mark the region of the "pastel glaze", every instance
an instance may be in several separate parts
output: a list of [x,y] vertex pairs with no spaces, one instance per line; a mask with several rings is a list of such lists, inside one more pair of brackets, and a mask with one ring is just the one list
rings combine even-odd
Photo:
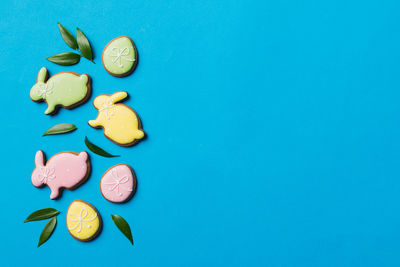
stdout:
[[46,164],[45,163],[44,153],[40,150],[36,153],[35,160],[35,168],[32,173],[31,178],[32,184],[36,187],[40,187],[47,185],[51,190],[50,199],[57,199],[60,195],[60,189],[64,188],[69,189],[73,189],[83,182],[87,178],[90,168],[90,164],[87,152],[85,151],[80,153],[70,152],[62,152],[55,155],[48,160]]
[[127,201],[134,192],[136,187],[136,178],[134,173],[131,167],[125,164],[119,164],[114,166],[109,169],[104,173],[100,182],[100,189],[102,194],[104,198],[112,202],[121,203]]
[[144,132],[141,128],[140,121],[136,113],[129,106],[122,104],[115,104],[115,103],[124,99],[127,97],[127,92],[120,91],[110,95],[100,95],[95,98],[93,102],[95,108],[99,110],[97,118],[89,121],[89,125],[95,128],[103,127],[105,136],[119,145],[126,146],[132,145],[144,137]]
[[37,102],[44,101],[47,103],[48,107],[45,112],[46,115],[53,113],[58,105],[67,108],[77,105],[85,99],[86,99],[90,91],[90,87],[89,84],[90,80],[87,74],[80,75],[73,72],[61,72],[53,76],[46,81],[47,75],[47,70],[44,66],[39,72],[37,77],[37,81],[30,91],[30,96],[33,101]]
[[67,228],[70,234],[76,239],[80,241],[87,241],[91,240],[96,237],[100,230],[101,222],[100,214],[98,212],[92,205],[84,201],[80,200],[74,200],[70,205],[67,211],[66,220]]
[[132,41],[129,37],[125,36],[121,36],[114,39],[108,43],[103,52],[102,56],[103,66],[110,74],[119,76],[120,75],[122,76],[130,71],[134,66],[137,59],[137,54],[136,49]]

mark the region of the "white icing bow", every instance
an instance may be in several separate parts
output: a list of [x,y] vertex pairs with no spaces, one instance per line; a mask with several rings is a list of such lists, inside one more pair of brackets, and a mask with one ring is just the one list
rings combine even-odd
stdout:
[[48,82],[50,83],[44,83],[38,84],[38,89],[36,90],[36,94],[44,99],[53,93],[53,82]]
[[41,183],[47,184],[48,181],[56,178],[55,173],[55,169],[53,168],[48,167],[44,166],[45,167],[40,167],[39,170],[38,178]]
[[86,224],[85,222],[90,222],[94,220],[97,216],[97,213],[95,214],[93,218],[87,219],[86,218],[88,214],[88,211],[84,208],[82,208],[79,215],[73,214],[75,213],[71,213],[69,214],[76,217],[76,219],[71,219],[70,217],[70,220],[78,223],[72,228],[68,228],[70,231],[74,230],[78,228],[77,233],[80,233],[82,229],[82,226],[84,226],[88,228],[91,228],[91,225]]
[[122,57],[124,60],[133,62],[136,59],[131,59],[126,57],[129,55],[130,51],[128,47],[124,47],[123,49],[119,49],[118,47],[114,47],[111,49],[112,53],[107,54],[111,57],[115,57],[112,61],[112,63],[116,63],[117,62],[119,67],[122,68],[123,66],[124,65],[121,62]]
[[106,119],[109,120],[111,116],[115,115],[114,114],[114,110],[115,106],[112,98],[110,98],[104,102],[98,112],[105,111]]
[[[110,191],[112,191],[116,190],[116,193],[120,196],[122,196],[122,194],[123,193],[119,192],[120,186],[122,184],[124,184],[128,182],[129,181],[129,177],[126,175],[120,177],[115,169],[111,170],[111,171],[114,181],[106,183],[105,181],[104,184],[109,185],[113,185],[107,189]],[[123,187],[121,187],[125,190],[129,192],[133,191],[132,190],[131,188]]]

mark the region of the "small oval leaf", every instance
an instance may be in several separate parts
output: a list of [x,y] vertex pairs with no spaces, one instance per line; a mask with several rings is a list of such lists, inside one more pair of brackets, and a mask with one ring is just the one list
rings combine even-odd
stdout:
[[92,61],[92,52],[91,47],[89,41],[82,31],[78,28],[77,29],[77,38],[78,46],[83,56],[88,59]]
[[85,143],[89,150],[90,150],[94,153],[104,157],[119,157],[119,155],[113,155],[107,152],[101,148],[94,144],[89,141],[87,137],[85,137]]
[[62,37],[64,41],[67,45],[73,49],[77,49],[77,42],[75,38],[62,24],[58,23],[59,30]]
[[25,219],[24,223],[32,221],[35,221],[47,219],[57,215],[61,212],[57,210],[52,208],[44,208],[46,209],[41,209],[36,211],[31,214]]
[[54,217],[48,221],[45,226],[41,234],[39,240],[38,245],[37,247],[41,246],[44,243],[49,239],[55,228],[57,220],[57,217]]
[[70,123],[60,123],[48,129],[43,135],[43,136],[50,135],[60,134],[70,132],[76,130],[77,128],[74,124]]
[[60,53],[55,55],[48,58],[46,59],[56,64],[61,65],[67,66],[77,64],[80,60],[81,55],[71,52],[67,52],[63,53]]
[[133,245],[133,240],[130,227],[128,223],[122,217],[118,215],[111,215],[113,221],[120,231],[128,238],[132,245]]

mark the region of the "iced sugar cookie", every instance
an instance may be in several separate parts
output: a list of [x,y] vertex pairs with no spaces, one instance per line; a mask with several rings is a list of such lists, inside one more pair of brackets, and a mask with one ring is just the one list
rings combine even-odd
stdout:
[[93,205],[81,200],[74,200],[70,205],[67,211],[66,220],[67,228],[72,237],[80,241],[88,241],[92,240],[97,237],[101,230],[102,224],[101,216]]
[[124,77],[129,75],[133,72],[137,65],[138,60],[138,56],[136,47],[132,39],[126,36],[120,36],[110,41],[106,46],[103,51],[102,55],[102,59],[103,65],[106,71],[110,74],[117,77]]
[[88,178],[90,171],[90,161],[86,150],[79,153],[67,151],[56,154],[48,160],[45,165],[45,157],[43,151],[39,150],[36,154],[35,159],[35,168],[32,173],[31,178],[32,184],[36,187],[42,187],[46,184],[51,190],[50,199],[56,199],[61,195],[59,190],[65,188],[71,190],[76,188],[84,182]]
[[68,71],[57,73],[48,79],[48,74],[47,70],[44,66],[39,72],[37,77],[37,81],[30,91],[30,97],[33,101],[38,102],[46,101],[48,107],[45,112],[46,115],[55,113],[57,111],[57,107],[63,107],[67,109],[71,109],[85,102],[90,97],[91,89],[91,80],[89,75],[85,74],[81,75],[77,73]]
[[89,125],[95,128],[103,128],[105,136],[116,144],[123,146],[130,146],[136,143],[144,137],[144,132],[141,127],[141,122],[135,111],[128,106],[123,104],[116,104],[116,103],[126,98],[128,92],[120,91],[110,95],[99,95],[94,99],[93,104],[99,112],[97,118],[89,121]]
[[134,195],[137,183],[135,174],[133,170],[129,165],[123,164],[118,164],[108,169],[103,175],[100,182],[100,189],[103,197],[111,202],[118,203],[122,203],[127,201]]

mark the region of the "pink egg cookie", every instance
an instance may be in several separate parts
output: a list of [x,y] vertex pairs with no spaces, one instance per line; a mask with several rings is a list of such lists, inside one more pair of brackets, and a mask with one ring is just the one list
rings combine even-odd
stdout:
[[84,182],[88,178],[91,167],[89,157],[86,151],[79,153],[67,151],[56,154],[48,160],[45,165],[45,157],[43,151],[39,150],[36,154],[35,159],[35,168],[32,173],[31,178],[32,184],[36,187],[42,187],[46,184],[51,190],[50,198],[53,199],[60,197],[60,190],[64,188],[71,190],[76,188]]
[[118,164],[108,169],[103,175],[100,182],[100,189],[102,194],[105,199],[111,202],[118,203],[122,203],[127,201],[134,195],[136,188],[137,183],[135,174],[133,170],[129,165],[123,164]]

